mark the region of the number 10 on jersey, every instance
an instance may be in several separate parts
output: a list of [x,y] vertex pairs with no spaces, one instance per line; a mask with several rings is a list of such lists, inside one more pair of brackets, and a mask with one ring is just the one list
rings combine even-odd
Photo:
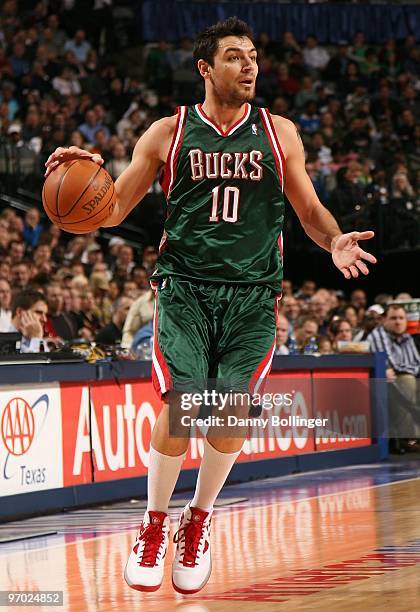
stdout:
[[[240,192],[238,187],[228,186],[223,189],[223,197],[222,220],[231,223],[235,223],[238,219],[238,213]],[[209,218],[209,222],[219,222],[219,217],[218,213],[219,211],[220,192],[221,186],[219,185],[212,190],[212,203],[211,214]]]

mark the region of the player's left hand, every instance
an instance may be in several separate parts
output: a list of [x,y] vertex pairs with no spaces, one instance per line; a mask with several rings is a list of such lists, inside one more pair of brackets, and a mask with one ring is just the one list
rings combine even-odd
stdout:
[[360,232],[354,231],[354,232],[343,234],[333,241],[332,258],[335,265],[343,274],[346,279],[357,278],[360,272],[365,275],[369,274],[369,270],[363,260],[375,264],[377,261],[373,255],[360,248],[358,244],[358,240],[364,240],[371,239],[374,235],[374,231],[368,231]]

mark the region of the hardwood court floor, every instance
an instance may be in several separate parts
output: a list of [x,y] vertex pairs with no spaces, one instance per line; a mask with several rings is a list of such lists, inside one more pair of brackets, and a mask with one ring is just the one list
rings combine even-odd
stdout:
[[[420,461],[406,464],[366,466],[273,479],[227,488],[224,494],[248,497],[247,501],[216,509],[212,529],[213,572],[207,587],[195,596],[185,597],[174,593],[170,580],[171,547],[167,559],[165,580],[160,590],[153,594],[144,594],[128,589],[122,578],[123,568],[131,546],[140,511],[135,504],[119,504],[106,508],[75,512],[2,526],[2,534],[57,531],[56,535],[0,544],[0,590],[64,590],[63,608],[44,608],[74,611],[123,611],[127,610],[193,612],[254,612],[327,610],[331,612],[382,611],[386,608],[395,612],[416,612],[420,607]],[[174,526],[178,511],[171,511]]]

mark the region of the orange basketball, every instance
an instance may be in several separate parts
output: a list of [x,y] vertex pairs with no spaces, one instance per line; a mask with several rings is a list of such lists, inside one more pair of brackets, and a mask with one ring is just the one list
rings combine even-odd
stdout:
[[106,170],[91,160],[79,159],[60,164],[56,169],[51,172],[45,181],[42,193],[43,206],[48,217],[55,225],[68,232],[79,234],[89,233],[97,229],[113,211],[116,200],[115,186],[113,180]]

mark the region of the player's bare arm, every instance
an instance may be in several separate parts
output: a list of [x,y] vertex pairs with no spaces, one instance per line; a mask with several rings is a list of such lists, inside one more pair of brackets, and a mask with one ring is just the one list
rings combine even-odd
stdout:
[[358,241],[373,238],[374,231],[354,232],[343,234],[333,216],[320,201],[316,193],[311,180],[306,171],[304,147],[299,132],[293,122],[278,116],[273,116],[274,125],[286,159],[285,186],[285,192],[308,236],[317,244],[331,253],[334,263],[347,279],[359,277],[359,271],[366,275],[370,272],[363,260],[376,264],[376,258],[359,247]]
[[[133,152],[132,160],[129,166],[118,178],[115,183],[116,197],[116,204],[112,213],[103,224],[104,228],[119,225],[147,193],[153,183],[160,168],[165,164],[176,124],[177,116],[163,118],[153,123],[137,142]],[[46,176],[58,166],[58,164],[76,159],[90,159],[101,166],[104,162],[100,155],[75,147],[56,149],[46,162]]]

